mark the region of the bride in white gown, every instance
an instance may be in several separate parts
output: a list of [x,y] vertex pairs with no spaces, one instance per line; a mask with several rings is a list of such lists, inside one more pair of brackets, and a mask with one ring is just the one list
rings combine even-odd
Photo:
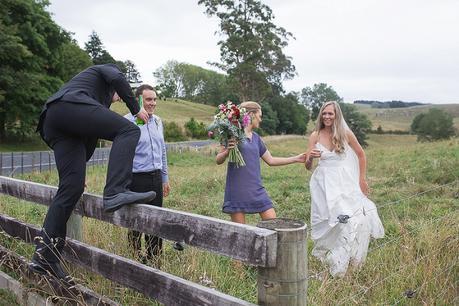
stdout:
[[343,276],[346,272],[349,265],[358,266],[363,264],[367,254],[370,237],[381,239],[384,235],[384,229],[378,215],[375,204],[367,198],[369,189],[366,180],[366,159],[365,154],[352,131],[347,126],[338,103],[331,101],[324,104],[320,110],[315,131],[310,135],[306,168],[311,170],[314,157],[319,159],[318,165],[311,177],[310,183],[311,203],[311,235],[314,242],[314,248],[312,254],[328,265],[332,276]]

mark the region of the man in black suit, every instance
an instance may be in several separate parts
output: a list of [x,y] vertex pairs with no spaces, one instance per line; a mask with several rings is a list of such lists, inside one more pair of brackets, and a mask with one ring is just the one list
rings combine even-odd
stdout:
[[136,147],[140,134],[139,128],[123,117],[109,110],[111,103],[119,96],[126,104],[132,114],[146,122],[149,116],[143,107],[139,106],[125,77],[116,65],[112,64],[90,66],[75,76],[47,101],[41,114],[37,130],[46,143],[53,149],[59,177],[59,187],[46,216],[42,231],[42,237],[38,237],[36,249],[30,266],[32,271],[43,274],[49,273],[70,284],[71,279],[60,264],[60,254],[65,244],[66,224],[74,207],[84,191],[86,163],[92,156],[99,138],[113,141],[109,159],[106,184],[103,195],[104,212],[112,212],[127,204],[142,202],[147,204],[156,196],[154,192],[137,193],[128,190],[132,177],[131,171]]

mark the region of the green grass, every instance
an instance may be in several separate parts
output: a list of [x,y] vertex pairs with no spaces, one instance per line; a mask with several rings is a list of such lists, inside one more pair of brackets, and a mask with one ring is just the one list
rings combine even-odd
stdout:
[[373,129],[377,129],[380,125],[384,131],[391,130],[396,130],[409,131],[411,123],[415,116],[421,113],[427,113],[430,108],[438,108],[452,115],[455,127],[459,130],[459,104],[444,104],[426,105],[402,108],[384,109],[372,108],[365,105],[355,104],[359,112],[366,114],[369,118],[373,125]]
[[5,289],[0,289],[0,305],[7,305],[12,306],[19,305],[16,300],[16,298],[14,294],[12,292]]
[[[173,121],[182,126],[193,116],[198,121],[206,123],[206,124],[211,123],[216,108],[212,106],[196,103],[178,99],[172,99],[170,98],[166,100],[158,100],[155,113],[167,122]],[[125,104],[121,102],[116,102],[111,107],[112,110],[123,115],[129,113],[129,111]]]
[[[459,199],[459,139],[433,143],[417,143],[415,136],[371,135],[369,140],[370,146],[366,151],[368,160],[368,177],[371,188],[370,198],[379,206],[384,206],[378,210],[386,231],[386,238],[372,242],[366,264],[359,270],[351,271],[343,279],[333,279],[323,272],[325,267],[309,254],[309,271],[311,278],[308,283],[308,300],[310,305],[335,305],[340,301],[346,304],[394,304],[400,300],[402,305],[452,305],[457,294],[457,262],[459,251]],[[194,151],[181,154],[169,153],[169,164],[172,193],[165,201],[166,207],[229,220],[221,211],[225,180],[226,165],[216,166],[213,156]],[[190,247],[183,252],[176,252],[167,242],[161,261],[161,270],[198,283],[208,280],[211,287],[249,301],[256,302],[256,273],[254,269],[245,269],[234,264],[232,260]],[[275,203],[278,216],[310,221],[310,196],[308,184],[311,173],[305,170],[301,164],[282,167],[262,167],[264,185]],[[123,256],[131,257],[126,240],[127,230],[95,220],[84,218],[84,242]],[[125,305],[157,305],[131,290],[122,288],[96,275],[76,269],[72,272],[88,287]],[[47,210],[40,206],[0,195],[0,212],[40,226]],[[276,156],[297,154],[306,148],[305,137],[266,138],[268,148]],[[106,167],[99,166],[89,169],[87,177],[87,191],[101,194],[105,180]],[[22,175],[22,179],[56,185],[58,180],[55,174],[33,174]],[[8,242],[8,246],[23,255],[30,256],[32,249],[19,242]],[[403,293],[408,290],[417,290],[412,299],[403,298]],[[255,215],[248,217],[248,223],[256,224],[260,218]],[[309,253],[313,245],[309,242]]]

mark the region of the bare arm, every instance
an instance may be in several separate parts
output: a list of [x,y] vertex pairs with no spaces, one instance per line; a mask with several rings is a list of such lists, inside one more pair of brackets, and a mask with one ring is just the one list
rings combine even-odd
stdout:
[[216,161],[217,165],[224,163],[229,154],[229,151],[235,147],[236,143],[234,140],[229,140],[228,143],[228,147],[226,147],[222,145],[219,152],[216,157]]
[[318,134],[315,130],[314,132],[312,132],[309,138],[308,142],[305,165],[306,169],[310,170],[312,169],[313,159],[315,158],[319,158],[321,154],[314,150],[316,144],[318,140]]
[[273,157],[269,151],[270,150],[266,150],[266,151],[262,156],[261,158],[270,166],[279,166],[286,165],[294,163],[304,163],[306,159],[306,154],[302,153],[298,155],[290,157]]
[[367,165],[366,160],[366,156],[364,151],[353,132],[349,130],[347,133],[348,140],[349,146],[353,149],[356,154],[358,158],[359,166],[359,184],[362,191],[365,195],[368,195],[368,189],[369,191],[368,185],[366,179],[366,169]]

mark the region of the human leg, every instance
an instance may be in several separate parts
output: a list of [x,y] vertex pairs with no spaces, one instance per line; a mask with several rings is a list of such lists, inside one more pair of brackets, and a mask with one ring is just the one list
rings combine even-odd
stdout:
[[[155,171],[146,173],[134,173],[132,183],[129,187],[132,191],[139,192],[153,191],[156,193],[156,197],[151,201],[147,203],[159,207],[163,207],[163,196],[162,179],[160,170]],[[162,239],[154,235],[145,234],[146,259],[151,260],[157,257],[161,254],[162,250]]]
[[232,222],[245,224],[245,214],[241,212],[234,212],[236,213],[231,213],[231,220]]
[[[59,131],[64,134],[82,138],[87,137],[95,138],[100,138],[113,141],[112,147],[109,160],[106,185],[104,191],[104,207],[107,212],[115,211],[124,205],[134,203],[140,201],[149,201],[155,196],[153,192],[141,193],[134,193],[129,191],[128,187],[132,179],[132,163],[134,156],[137,143],[140,136],[140,131],[136,125],[119,115],[102,106],[97,106],[86,104],[57,101],[49,106],[45,121],[45,127],[48,121],[52,122],[54,129]],[[49,138],[45,130],[45,137]],[[52,140],[47,142],[52,144]]]
[[66,231],[66,225],[72,211],[84,190],[85,172],[85,147],[82,140],[74,138],[57,137],[53,139],[54,143],[53,146],[56,164],[59,176],[59,187],[45,218],[41,237],[36,237],[36,250],[32,260],[31,269],[36,272],[43,274],[49,273],[69,283],[70,278],[61,264],[62,261],[61,256],[65,243]]
[[267,210],[260,213],[260,218],[261,216],[262,220],[267,220],[276,218],[276,214],[274,208],[271,208]]

